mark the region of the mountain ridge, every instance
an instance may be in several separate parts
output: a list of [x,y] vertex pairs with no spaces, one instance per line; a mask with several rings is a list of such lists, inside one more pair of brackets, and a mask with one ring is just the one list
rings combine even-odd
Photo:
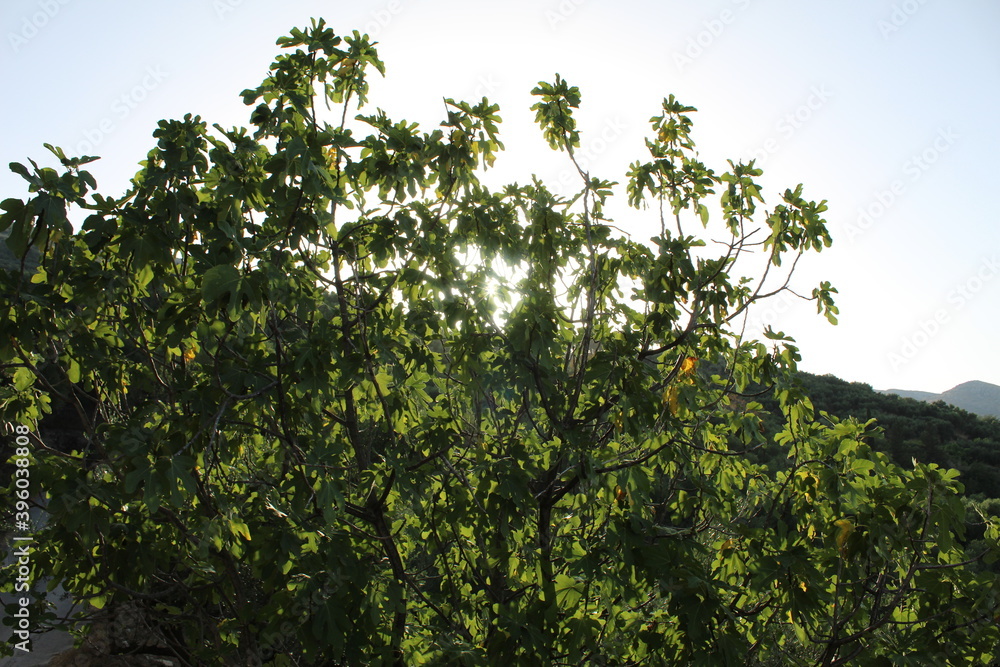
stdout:
[[891,394],[930,403],[941,401],[983,417],[990,416],[1000,418],[1000,386],[977,380],[962,383],[946,391],[941,393],[897,389],[877,390],[883,394]]

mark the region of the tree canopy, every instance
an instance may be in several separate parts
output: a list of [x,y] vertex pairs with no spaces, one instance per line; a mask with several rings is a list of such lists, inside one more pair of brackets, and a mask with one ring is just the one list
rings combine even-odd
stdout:
[[[49,515],[31,563],[37,580],[47,577],[96,609],[131,602],[148,608],[163,643],[185,664],[706,664],[957,664],[990,659],[998,640],[996,575],[967,565],[996,555],[997,525],[985,527],[987,553],[965,553],[965,510],[955,472],[919,463],[904,471],[867,444],[877,425],[818,414],[793,378],[799,356],[792,337],[768,329],[763,342],[744,335],[742,324],[757,303],[788,289],[798,259],[830,245],[824,202],[807,199],[800,184],[766,208],[755,165],[730,162],[719,172],[700,162],[692,136],[692,109],[669,95],[651,121],[646,155],[625,174],[624,197],[660,229],[649,241],[634,239],[605,215],[619,184],[588,173],[576,158],[581,92],[559,76],[531,91],[542,138],[580,174],[577,193],[560,197],[538,179],[491,190],[479,179],[502,152],[497,104],[446,99],[442,125],[428,132],[381,109],[363,113],[371,72],[385,69],[367,35],[337,36],[322,20],[277,41],[284,48],[260,87],[241,93],[251,111],[248,128],[225,129],[193,116],[158,123],[154,146],[123,196],[102,196],[84,165],[93,160],[50,147],[62,168],[10,165],[30,184],[30,198],[3,200],[0,227],[18,258],[37,251],[37,267],[2,271],[1,417],[30,427],[31,480]],[[44,419],[55,409],[70,410],[79,421],[83,445],[65,452],[44,443]],[[766,392],[780,407],[783,425],[769,444],[759,398]],[[754,462],[752,452],[766,444],[782,447],[788,463],[779,471]],[[834,288],[824,282],[810,293],[820,312],[835,322]]]

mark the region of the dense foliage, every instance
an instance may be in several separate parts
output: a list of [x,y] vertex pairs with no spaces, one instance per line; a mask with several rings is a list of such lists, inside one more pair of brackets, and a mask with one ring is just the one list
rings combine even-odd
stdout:
[[[496,105],[448,100],[442,126],[427,133],[382,111],[350,117],[366,100],[368,69],[384,69],[366,36],[338,37],[321,22],[278,41],[286,49],[259,88],[243,92],[253,128],[225,130],[194,117],[159,123],[154,147],[123,197],[101,197],[84,163],[53,149],[63,168],[11,166],[30,183],[31,199],[3,201],[0,223],[15,254],[40,250],[37,273],[3,271],[0,408],[5,419],[36,427],[52,406],[70,406],[80,420],[86,446],[65,453],[33,439],[32,481],[47,499],[48,520],[31,567],[97,608],[138,601],[154,613],[162,639],[186,664],[706,664],[956,664],[989,658],[998,639],[996,577],[970,565],[961,540],[966,518],[954,472],[920,463],[905,471],[868,445],[873,424],[818,418],[793,379],[798,353],[789,337],[769,330],[766,344],[740,336],[738,324],[755,303],[785,289],[798,258],[830,244],[821,203],[805,199],[799,185],[766,210],[753,163],[718,173],[699,161],[690,132],[692,109],[669,97],[652,121],[647,158],[631,165],[625,189],[629,204],[657,220],[661,231],[646,244],[618,231],[604,215],[615,184],[584,172],[575,158],[580,91],[559,77],[534,89],[536,118],[546,141],[580,171],[580,193],[563,200],[537,180],[490,191],[477,178],[501,152]],[[776,401],[783,421],[774,439],[787,464],[775,472],[756,462],[753,452],[769,443],[756,390],[763,386]],[[821,313],[834,318],[833,289],[825,283],[812,292]],[[712,245],[685,230],[714,224],[725,237]],[[997,526],[984,526],[982,547],[995,557]],[[766,260],[756,278],[742,277],[745,260]],[[89,212],[79,232],[68,221],[78,209]]]

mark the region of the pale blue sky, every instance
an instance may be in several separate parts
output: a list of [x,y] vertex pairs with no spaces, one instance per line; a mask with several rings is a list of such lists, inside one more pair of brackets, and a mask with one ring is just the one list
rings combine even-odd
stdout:
[[[162,3],[89,0],[5,0],[0,9],[2,85],[0,164],[32,158],[51,164],[43,142],[104,158],[90,167],[105,193],[120,193],[150,145],[156,120],[192,112],[225,126],[245,124],[248,114],[237,93],[259,83],[277,50],[275,38],[321,15],[341,34],[357,28],[378,38],[388,78],[373,82],[372,100],[391,114],[432,127],[442,117],[442,97],[477,99],[484,94],[501,104],[503,138],[509,150],[498,164],[497,179],[527,181],[532,171],[555,183],[567,168],[533,130],[530,89],[558,72],[584,94],[580,120],[593,174],[621,181],[628,163],[645,157],[642,138],[663,97],[671,93],[695,108],[695,137],[704,161],[721,171],[727,158],[760,158],[768,206],[777,204],[779,191],[803,182],[807,197],[829,200],[833,248],[801,264],[796,286],[806,293],[821,279],[840,288],[841,325],[831,328],[808,303],[776,302],[756,316],[797,337],[806,370],[887,387],[942,391],[972,378],[1000,384],[997,332],[1000,328],[1000,227],[991,180],[1000,143],[1000,3],[986,0],[849,0],[833,3],[751,0],[679,2],[577,0],[478,2],[451,0],[332,1],[184,0]],[[619,225],[645,239],[657,225],[649,214],[630,213],[623,204],[615,209]],[[0,198],[25,195],[18,176],[0,172]]]

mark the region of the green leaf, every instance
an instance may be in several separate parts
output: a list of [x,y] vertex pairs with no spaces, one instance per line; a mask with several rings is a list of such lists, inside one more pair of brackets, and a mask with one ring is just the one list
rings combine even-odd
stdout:
[[24,367],[20,367],[15,370],[14,375],[14,387],[19,391],[25,391],[33,385],[35,380],[35,374],[30,368]]
[[126,493],[131,494],[137,489],[139,484],[143,482],[147,479],[149,472],[148,466],[146,467],[133,470],[127,473],[125,477],[125,489]]
[[79,384],[81,377],[81,365],[76,359],[70,358],[67,368],[67,377],[70,382],[74,384]]
[[582,587],[574,578],[564,574],[560,574],[555,576],[555,589],[557,602],[563,607],[574,607],[581,597],[582,593]]
[[859,458],[851,461],[851,470],[857,474],[866,476],[875,468],[875,463],[867,459]]
[[145,288],[152,280],[155,276],[152,264],[147,264],[142,267],[136,277],[136,282],[140,288]]
[[203,299],[207,302],[213,302],[237,292],[240,288],[241,280],[240,272],[231,265],[225,264],[211,267],[203,277],[201,290]]

